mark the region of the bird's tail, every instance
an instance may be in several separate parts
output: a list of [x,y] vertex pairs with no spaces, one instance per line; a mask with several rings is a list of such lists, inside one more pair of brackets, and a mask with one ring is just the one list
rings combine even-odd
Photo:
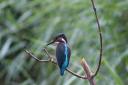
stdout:
[[60,69],[60,75],[63,76],[64,74],[65,69]]

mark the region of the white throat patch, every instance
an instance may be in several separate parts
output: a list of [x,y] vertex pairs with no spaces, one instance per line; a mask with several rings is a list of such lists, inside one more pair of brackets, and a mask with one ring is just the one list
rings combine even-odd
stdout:
[[66,43],[66,41],[62,38],[61,40]]

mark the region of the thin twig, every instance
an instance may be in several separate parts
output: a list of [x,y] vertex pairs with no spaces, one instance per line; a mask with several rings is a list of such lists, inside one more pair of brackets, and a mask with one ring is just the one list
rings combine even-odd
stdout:
[[71,70],[67,68],[66,71],[67,71],[73,75],[78,77],[79,78],[83,79],[87,79],[87,77],[79,75],[80,74],[77,74]]
[[[24,51],[28,54],[30,54],[28,55],[34,58],[34,59],[40,62],[52,62],[53,64],[57,64],[54,60],[49,54],[47,50],[46,49],[44,50],[48,56],[48,60],[42,60],[44,59],[41,60],[32,54],[30,51],[26,50]],[[70,69],[66,69],[66,71],[75,76],[82,79],[88,79],[84,76],[80,76],[82,75],[77,74],[71,70]]]
[[99,34],[100,40],[100,52],[98,65],[96,70],[92,77],[95,77],[99,71],[101,65],[102,55],[102,46],[103,48],[102,43],[102,36],[101,29],[98,18],[96,8],[93,0],[91,0],[94,12],[96,19],[98,27]]
[[27,50],[24,51],[28,54],[30,55],[28,56],[30,56],[36,60],[40,62],[49,62],[50,60],[51,59],[46,60],[42,59],[42,60],[33,55],[32,53]]
[[48,58],[52,58],[49,54],[47,50],[46,49],[45,47],[44,50],[46,54],[47,54]]

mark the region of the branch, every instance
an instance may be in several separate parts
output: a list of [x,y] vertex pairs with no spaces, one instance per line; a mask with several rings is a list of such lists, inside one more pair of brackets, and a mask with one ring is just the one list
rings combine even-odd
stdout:
[[49,62],[51,60],[47,59],[49,60],[42,60],[44,59],[41,60],[39,59],[30,52],[27,50],[24,51],[28,54],[30,55],[28,56],[30,56],[36,60],[40,62]]
[[87,75],[87,78],[90,84],[91,85],[96,85],[93,77],[92,78],[92,73],[89,66],[85,60],[84,57],[81,61],[81,64],[84,70],[86,75]]
[[83,79],[87,79],[87,77],[79,75],[80,74],[77,74],[71,70],[67,68],[66,71],[67,71],[71,74],[79,78]]
[[100,40],[100,51],[99,60],[97,68],[95,72],[92,76],[93,77],[95,77],[99,71],[101,65],[102,55],[102,46],[103,48],[102,43],[102,34],[101,29],[98,18],[96,8],[93,0],[91,0],[94,12],[96,19],[98,27],[99,34]]
[[[51,57],[46,49],[44,49],[45,53],[48,55],[48,59],[46,60],[41,59],[43,60],[41,60],[32,54],[30,51],[26,50],[25,51],[27,54],[36,60],[40,62],[51,62],[56,65],[57,65],[57,61],[56,63],[52,57]],[[80,76],[82,75],[77,74],[71,70],[70,69],[66,69],[67,72],[79,78],[84,79],[88,79],[84,76]]]

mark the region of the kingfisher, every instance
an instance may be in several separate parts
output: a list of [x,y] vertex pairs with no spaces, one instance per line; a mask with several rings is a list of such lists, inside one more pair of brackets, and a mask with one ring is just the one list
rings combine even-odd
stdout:
[[63,76],[64,75],[64,71],[65,71],[69,64],[71,53],[71,51],[69,47],[67,39],[64,33],[62,33],[58,34],[55,38],[54,36],[53,40],[49,43],[47,45],[54,44],[58,45],[56,47],[56,54],[57,64],[59,67],[60,71],[60,75]]

